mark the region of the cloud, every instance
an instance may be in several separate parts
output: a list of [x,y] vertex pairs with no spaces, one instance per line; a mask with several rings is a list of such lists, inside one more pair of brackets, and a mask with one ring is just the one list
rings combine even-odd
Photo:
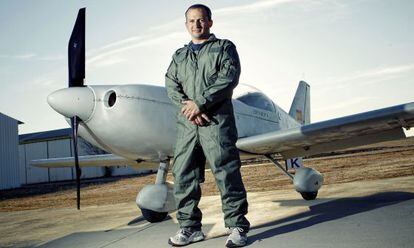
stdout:
[[45,61],[57,61],[66,59],[68,57],[65,55],[53,55],[51,56],[41,56],[37,58],[38,60]]
[[112,57],[112,58],[98,60],[93,63],[93,67],[104,67],[113,65],[121,63],[126,61],[127,60],[122,58],[116,57],[117,58]]
[[367,96],[362,96],[360,97],[354,97],[347,100],[342,100],[329,105],[323,105],[323,107],[315,108],[314,113],[317,114],[323,114],[327,112],[344,112],[343,110],[353,109],[351,107],[357,106],[363,103],[367,103],[368,101],[376,98],[377,97]]
[[28,53],[26,54],[11,55],[7,55],[1,54],[0,57],[1,58],[11,59],[26,60],[36,57],[37,55],[33,53]]
[[376,79],[381,80],[385,77],[399,75],[397,74],[404,73],[414,70],[414,64],[408,64],[406,65],[402,65],[390,66],[381,68],[377,68],[367,71],[358,73],[334,80],[332,80],[336,83],[347,83],[352,82],[357,80],[360,81],[370,80],[371,81]]
[[259,11],[280,5],[288,3],[302,1],[300,0],[268,0],[266,1],[258,1],[251,4],[242,5],[238,6],[227,7],[215,10],[214,13],[217,15],[232,15]]
[[[162,36],[154,35],[138,36],[131,38],[126,39],[112,43],[100,48],[93,51],[89,57],[86,61],[87,66],[96,66],[100,64],[102,65],[101,61],[112,55],[123,52],[140,47],[152,45],[159,43],[167,42],[178,37],[183,35],[184,31],[182,32],[175,32],[167,34]],[[107,63],[103,62],[104,66]]]
[[352,86],[365,86],[393,79],[399,78],[406,74],[410,72],[414,72],[414,64],[405,64],[401,65],[394,65],[385,67],[381,67],[359,72],[349,74],[342,77],[323,79],[325,80],[312,80],[316,82],[314,84],[321,88],[320,91],[327,91],[338,90],[351,87]]
[[66,58],[66,56],[62,55],[61,55],[41,56],[34,53],[26,53],[28,54],[24,54],[10,55],[0,54],[0,58],[10,59],[21,60],[29,60],[48,61],[52,61],[61,60]]
[[56,79],[54,79],[53,75],[47,75],[49,76],[44,76],[33,80],[29,83],[30,87],[38,87],[40,86],[45,87],[49,87],[57,84],[58,83]]
[[[264,1],[257,1],[251,4],[245,4],[237,6],[227,7],[216,9],[213,10],[213,20],[215,16],[223,16],[227,17],[230,15],[235,15],[255,12],[274,7],[284,4],[293,2],[304,1],[302,0],[266,0]],[[183,16],[182,16],[167,23],[151,27],[150,26],[150,30],[154,31],[169,30],[175,29],[183,26],[185,21]]]
[[145,38],[145,36],[133,36],[131,37],[130,37],[105,45],[97,49],[91,50],[89,51],[92,52],[98,52],[104,50],[115,48],[120,46],[134,43],[141,40]]

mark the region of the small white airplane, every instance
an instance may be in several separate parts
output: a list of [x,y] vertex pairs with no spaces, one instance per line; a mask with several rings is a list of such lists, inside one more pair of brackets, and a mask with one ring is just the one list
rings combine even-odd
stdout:
[[[78,134],[89,142],[112,154],[102,155],[78,156],[76,149],[74,157],[31,161],[32,165],[44,167],[58,167],[73,166],[73,159],[77,168],[78,204],[79,209],[80,171],[79,166],[105,166],[128,165],[139,168],[159,166],[155,184],[144,187],[137,195],[137,204],[146,220],[153,222],[162,221],[168,213],[175,210],[174,198],[172,194],[172,185],[165,181],[176,138],[176,120],[177,110],[168,98],[164,87],[145,85],[90,85],[84,86],[85,68],[85,9],[80,9],[68,46],[69,72],[69,87],[54,92],[48,96],[48,103],[54,110],[63,115],[72,126],[74,146],[76,148]],[[301,157],[352,147],[385,141],[406,138],[402,128],[408,129],[414,125],[414,102],[310,124],[310,86],[302,81],[299,85],[289,113],[279,107],[265,95],[252,87],[240,86],[244,91],[233,96],[234,110],[239,137],[237,145],[242,158],[257,157],[266,157],[292,179],[295,189],[307,200],[315,199],[323,181],[322,175],[313,169],[300,166]],[[270,155],[279,153],[292,167],[297,167],[294,176]]]

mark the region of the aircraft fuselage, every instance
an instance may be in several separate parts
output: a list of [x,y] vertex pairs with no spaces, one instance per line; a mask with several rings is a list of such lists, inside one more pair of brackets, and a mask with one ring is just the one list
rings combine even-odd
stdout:
[[[173,156],[173,148],[176,138],[176,116],[178,112],[178,108],[170,102],[164,87],[147,85],[137,85],[95,86],[77,87],[62,89],[51,94],[48,98],[49,104],[58,112],[68,118],[77,114],[82,120],[79,130],[79,135],[91,143],[109,152],[134,160],[162,160]],[[239,138],[297,126],[300,125],[284,111],[275,104],[275,112],[268,111],[247,105],[240,101],[233,99],[236,123]]]

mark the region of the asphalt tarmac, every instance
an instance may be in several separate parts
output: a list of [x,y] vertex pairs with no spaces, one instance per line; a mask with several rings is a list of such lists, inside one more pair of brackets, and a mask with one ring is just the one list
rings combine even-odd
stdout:
[[[252,224],[252,228],[249,234],[249,242],[247,247],[304,247],[308,248],[335,247],[372,247],[379,248],[402,247],[413,247],[414,241],[414,177],[403,177],[373,181],[363,181],[334,185],[327,185],[321,189],[319,199],[312,201],[304,201],[296,192],[282,191],[271,191],[247,194],[250,206],[248,217]],[[42,247],[170,247],[167,243],[168,238],[177,232],[178,227],[175,215],[171,214],[164,222],[154,224],[147,222],[140,216],[123,223],[113,223],[112,227],[104,229],[97,227],[90,231],[71,232],[61,236],[36,245]],[[222,218],[220,203],[218,196],[212,196],[201,199],[200,207],[204,213],[203,230],[207,235],[207,240],[192,244],[187,247],[223,247],[226,239]],[[95,223],[87,223],[93,226]]]

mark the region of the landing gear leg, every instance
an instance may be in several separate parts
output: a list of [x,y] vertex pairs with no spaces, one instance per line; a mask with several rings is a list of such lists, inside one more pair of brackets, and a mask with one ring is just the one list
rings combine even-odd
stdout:
[[269,160],[278,168],[287,176],[292,180],[293,183],[294,177],[294,176],[290,173],[276,160],[269,155],[263,155]]
[[147,185],[138,193],[136,201],[139,208],[140,208],[143,215],[146,220],[153,223],[155,222],[159,222],[165,219],[169,212],[175,210],[175,202],[172,190],[173,185],[166,183],[166,179],[168,171],[169,163],[171,161],[167,160],[165,161],[161,161],[159,168],[157,172],[156,180],[154,185]]

